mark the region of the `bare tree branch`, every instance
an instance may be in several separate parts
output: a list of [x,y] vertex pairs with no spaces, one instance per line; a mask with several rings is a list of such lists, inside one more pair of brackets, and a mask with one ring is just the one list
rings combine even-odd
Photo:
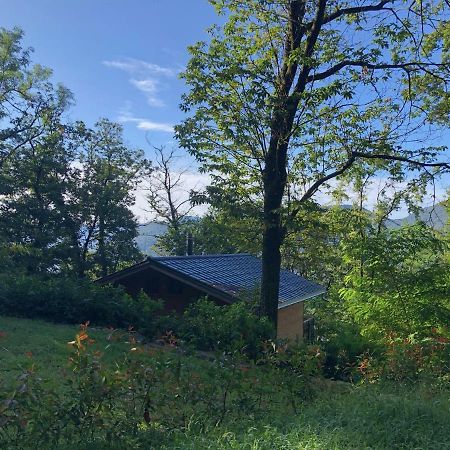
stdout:
[[[177,171],[174,165],[175,159],[179,157],[173,149],[167,152],[164,147],[154,147],[156,159],[156,164],[148,179],[147,196],[147,200],[151,211],[155,213],[162,219],[175,228],[179,226],[181,221],[190,213],[195,206],[190,201],[189,196],[187,199],[182,196],[184,176],[188,171],[188,169]],[[184,194],[189,195],[186,191]]]

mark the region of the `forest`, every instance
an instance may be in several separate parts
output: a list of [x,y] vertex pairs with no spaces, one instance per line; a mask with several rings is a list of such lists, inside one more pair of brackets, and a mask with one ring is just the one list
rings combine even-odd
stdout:
[[[0,447],[6,449],[102,449],[123,448],[200,449],[446,449],[450,438],[450,190],[437,191],[450,180],[450,155],[446,143],[450,116],[450,9],[446,1],[362,0],[210,0],[221,20],[208,31],[209,40],[191,43],[188,62],[179,75],[185,86],[179,107],[184,117],[174,128],[175,144],[138,148],[129,143],[123,123],[100,116],[93,125],[70,115],[76,99],[69,86],[56,82],[51,69],[38,64],[21,28],[0,28]],[[164,301],[141,292],[133,297],[122,287],[94,281],[144,260],[150,251],[162,255],[186,255],[188,240],[195,255],[248,253],[262,258],[261,284],[251,298],[224,307],[202,297],[180,314],[164,312]],[[277,312],[282,268],[325,286],[327,294],[304,302],[305,315],[314,319],[314,336],[294,342],[277,339]],[[166,230],[145,253],[136,245],[141,224],[132,209],[140,192],[144,192],[146,207]],[[208,185],[182,189],[190,170],[184,157],[194,161],[196,172],[208,175]],[[403,210],[415,220],[395,222]]]

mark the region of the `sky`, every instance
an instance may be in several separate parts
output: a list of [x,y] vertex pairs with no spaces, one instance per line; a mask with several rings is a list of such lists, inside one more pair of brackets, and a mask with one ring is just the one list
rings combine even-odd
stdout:
[[[0,0],[0,27],[10,28],[17,26],[25,30],[24,45],[34,47],[33,61],[53,69],[54,82],[61,82],[73,92],[76,103],[70,112],[70,120],[84,120],[90,127],[100,118],[105,117],[123,123],[125,139],[130,146],[144,149],[150,157],[152,150],[151,145],[177,146],[173,139],[173,126],[181,121],[184,116],[179,109],[180,97],[186,87],[179,76],[189,59],[188,46],[200,40],[208,40],[206,29],[220,20],[208,0]],[[134,211],[142,222],[153,218],[145,207],[144,194],[140,190]],[[193,187],[199,187],[208,182],[208,176],[191,173],[187,180],[186,192]],[[444,194],[447,181],[439,185],[439,195]],[[180,150],[181,154],[192,167],[192,161]],[[401,209],[395,217],[405,215],[408,211]],[[373,191],[372,202],[376,197],[376,190]]]
[[34,47],[33,61],[53,69],[54,82],[61,82],[74,93],[76,104],[72,109],[70,115],[72,119],[80,119],[92,126],[100,116],[124,123],[126,140],[131,144],[148,150],[147,137],[153,145],[171,145],[173,126],[181,120],[182,115],[178,107],[184,87],[183,81],[177,77],[190,58],[186,47],[198,41],[207,39],[206,28],[218,20],[215,11],[206,0],[0,0],[0,26],[7,28],[18,26],[25,31],[24,45]]
[[[180,98],[185,88],[179,75],[189,60],[188,46],[200,40],[208,40],[206,29],[219,20],[208,0],[0,0],[0,27],[9,28],[17,26],[23,29],[25,34],[23,44],[34,49],[33,62],[53,69],[53,81],[62,83],[74,93],[75,103],[69,114],[70,120],[82,120],[92,127],[99,118],[105,117],[123,123],[125,140],[130,146],[144,149],[148,155],[152,155],[152,145],[172,147],[176,145],[173,139],[173,126],[181,121],[183,115],[179,108]],[[146,211],[144,192],[138,191],[137,204],[132,209],[141,221],[152,219],[152,214]],[[192,173],[187,175],[185,190],[206,184],[210,179],[206,176]],[[182,156],[192,165],[190,158],[180,150]]]

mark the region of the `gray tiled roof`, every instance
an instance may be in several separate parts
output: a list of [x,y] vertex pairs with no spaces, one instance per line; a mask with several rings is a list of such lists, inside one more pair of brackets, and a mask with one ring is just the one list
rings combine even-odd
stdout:
[[[257,290],[261,280],[261,260],[249,254],[230,254],[224,255],[185,256],[177,257],[159,257],[150,259],[184,275],[221,290],[233,296],[238,297]],[[320,295],[326,291],[323,287],[287,270],[281,270],[280,275],[280,283],[279,306],[283,306]]]

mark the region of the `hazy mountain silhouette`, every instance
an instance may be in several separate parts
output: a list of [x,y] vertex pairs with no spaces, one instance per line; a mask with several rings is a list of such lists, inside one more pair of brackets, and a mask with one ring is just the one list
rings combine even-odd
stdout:
[[151,256],[157,256],[155,249],[155,245],[158,238],[166,233],[168,225],[162,222],[152,221],[138,226],[138,235],[135,240],[136,244],[140,251],[146,255]]
[[[428,225],[438,230],[442,229],[447,224],[448,218],[448,214],[446,208],[440,203],[435,205],[421,209],[417,217],[413,213],[407,216],[399,219],[387,219],[385,222],[386,227],[392,229],[398,228],[404,225],[413,224],[418,220],[422,221]],[[166,233],[168,225],[164,223],[156,221],[152,221],[144,224],[139,225],[138,229],[139,235],[135,240],[140,251],[146,255],[151,256],[157,256],[158,254],[155,250],[155,245],[158,238]],[[341,206],[344,209],[350,209],[354,206],[345,204]],[[198,218],[193,217],[189,217],[189,220],[198,220]]]
[[438,230],[442,229],[447,224],[448,220],[448,214],[446,208],[441,204],[436,204],[436,205],[428,207],[421,209],[417,216],[415,214],[411,214],[403,218],[397,219],[391,219],[385,224],[389,228],[397,228],[404,225],[410,225],[415,223],[419,220],[431,227]]

